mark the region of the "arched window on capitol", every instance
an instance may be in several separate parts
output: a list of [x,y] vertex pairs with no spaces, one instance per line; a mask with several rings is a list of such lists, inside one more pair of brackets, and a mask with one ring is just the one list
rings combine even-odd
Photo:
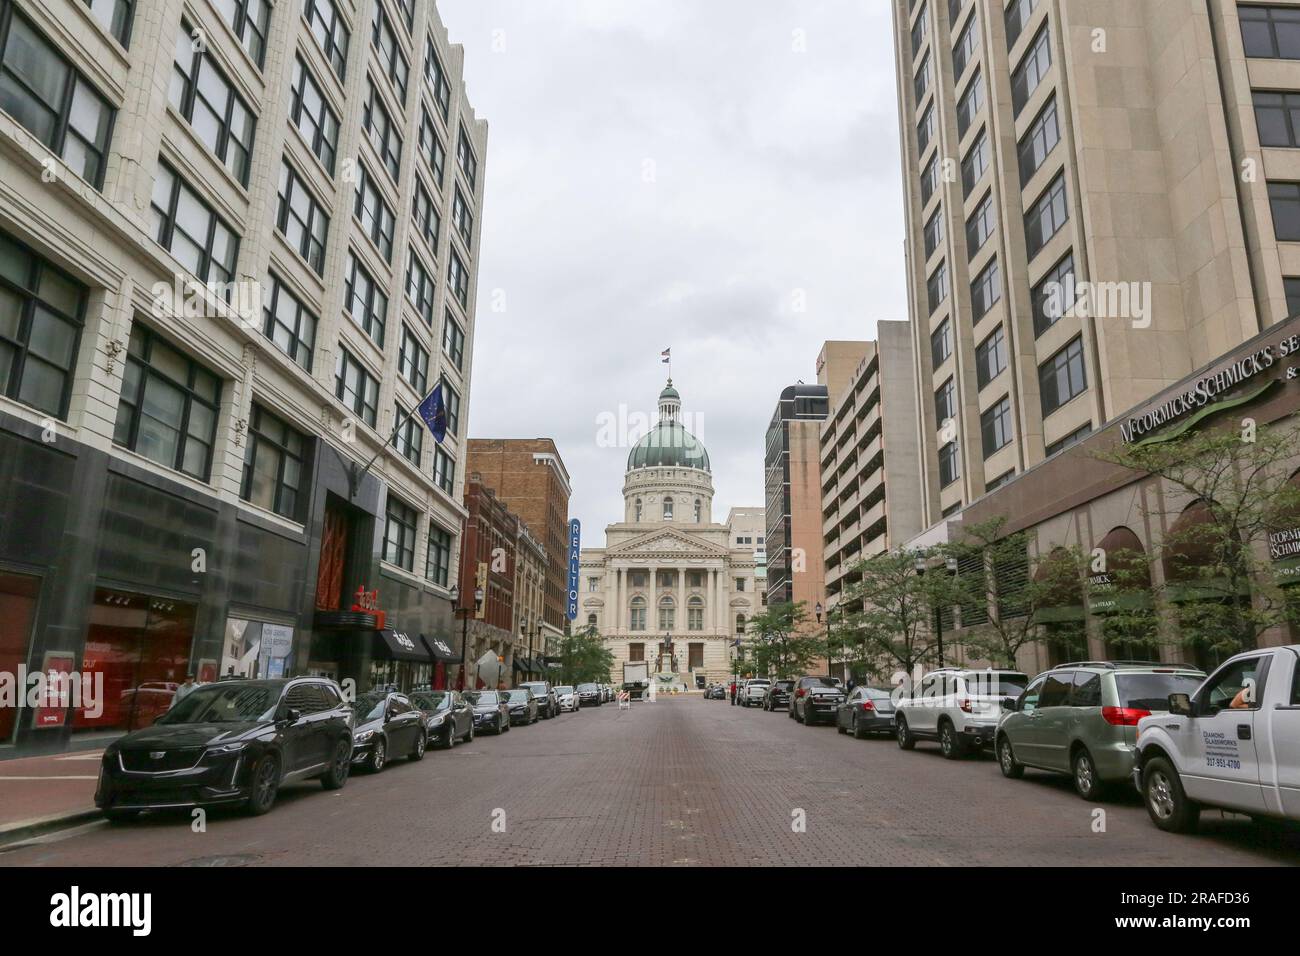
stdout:
[[637,596],[631,599],[629,627],[631,631],[646,631],[646,602],[643,597]]
[[664,596],[659,600],[658,613],[658,626],[660,630],[672,630],[675,626],[675,602],[671,596]]
[[663,520],[668,521],[673,520],[673,500],[671,496],[666,496],[663,501]]
[[703,614],[704,602],[702,598],[698,596],[692,596],[688,602],[688,629],[692,631],[703,631]]

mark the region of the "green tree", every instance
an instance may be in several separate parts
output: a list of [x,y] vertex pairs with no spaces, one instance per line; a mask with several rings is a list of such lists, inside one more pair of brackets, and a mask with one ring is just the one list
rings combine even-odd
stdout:
[[593,625],[565,636],[560,640],[560,663],[558,683],[563,685],[587,682],[610,682],[614,656],[604,645],[601,637]]
[[917,667],[937,663],[934,620],[941,596],[946,593],[938,572],[919,573],[918,567],[926,567],[934,554],[929,548],[910,551],[892,551],[863,560],[853,570],[860,579],[847,589],[839,606],[845,609],[842,620],[836,620],[838,636],[832,649],[852,647],[855,656],[870,673],[887,680],[900,670],[910,679]]
[[805,602],[779,602],[768,606],[747,622],[746,633],[749,643],[749,659],[737,667],[763,676],[788,677],[802,672],[823,653],[824,649],[817,637],[808,633]]

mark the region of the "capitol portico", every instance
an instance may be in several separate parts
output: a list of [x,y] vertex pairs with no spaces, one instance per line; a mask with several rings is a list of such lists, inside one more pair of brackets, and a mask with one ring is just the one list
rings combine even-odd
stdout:
[[712,522],[713,485],[707,450],[681,423],[681,398],[670,379],[659,400],[659,421],[630,451],[623,490],[625,505],[624,520],[606,527],[606,548],[582,549],[580,611],[575,627],[594,626],[615,656],[611,682],[621,684],[624,661],[648,661],[651,673],[673,674],[688,687],[695,687],[697,675],[708,681],[724,679],[730,672],[730,644],[762,605],[762,587],[756,587],[756,551],[763,543],[751,525]]

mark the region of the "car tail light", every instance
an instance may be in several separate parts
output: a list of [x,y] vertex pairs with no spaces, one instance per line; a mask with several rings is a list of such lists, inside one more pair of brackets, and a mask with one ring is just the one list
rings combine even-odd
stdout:
[[1102,708],[1103,719],[1110,724],[1118,726],[1136,726],[1140,719],[1150,715],[1150,711],[1142,708],[1135,708],[1106,706]]
[[973,713],[973,705],[971,699],[963,699],[959,701],[959,707],[962,712],[967,713]]
[[863,700],[861,709],[864,712],[874,711],[874,705],[872,701],[868,700]]

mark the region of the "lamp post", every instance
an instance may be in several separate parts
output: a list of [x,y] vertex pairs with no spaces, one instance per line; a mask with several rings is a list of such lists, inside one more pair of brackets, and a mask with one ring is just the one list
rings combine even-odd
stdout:
[[[944,667],[944,658],[942,608],[936,608],[935,615],[936,642],[939,660],[938,667]],[[924,575],[929,568],[926,559],[917,556],[914,566],[918,576]],[[955,573],[957,569],[957,562],[954,557],[948,556],[945,561],[944,569],[951,573]]]
[[529,632],[529,650],[528,655],[530,679],[535,677],[537,672],[536,666],[533,659],[534,639],[541,634],[542,619],[539,615],[534,621],[532,629]]
[[[831,645],[832,637],[831,616],[838,607],[838,606],[825,611],[827,631],[828,676],[834,678],[833,669],[833,654]],[[824,610],[822,603],[819,601],[815,606],[815,614],[817,623],[820,625]]]
[[484,592],[481,587],[476,587],[473,593],[474,599],[474,606],[462,606],[458,605],[460,593],[458,586],[453,585],[450,591],[450,595],[453,602],[455,614],[462,618],[462,638],[458,668],[458,676],[463,685],[464,676],[468,621],[471,612],[477,613],[483,602]]

